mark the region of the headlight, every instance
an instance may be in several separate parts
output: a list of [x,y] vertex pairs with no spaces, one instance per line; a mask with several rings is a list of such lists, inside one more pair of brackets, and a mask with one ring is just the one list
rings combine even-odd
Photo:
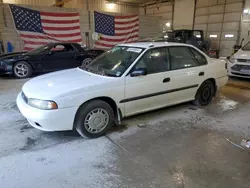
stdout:
[[42,100],[30,98],[28,100],[28,104],[33,107],[44,110],[47,110],[58,109],[58,108],[57,104],[53,101]]
[[231,56],[229,59],[230,64],[231,63],[235,63],[236,59],[235,58]]

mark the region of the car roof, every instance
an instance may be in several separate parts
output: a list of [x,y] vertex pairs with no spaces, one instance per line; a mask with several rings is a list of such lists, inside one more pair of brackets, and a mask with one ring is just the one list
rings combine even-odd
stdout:
[[192,46],[192,45],[180,43],[168,42],[138,42],[136,43],[132,43],[120,44],[117,46],[124,46],[133,47],[146,48],[161,47],[176,46]]

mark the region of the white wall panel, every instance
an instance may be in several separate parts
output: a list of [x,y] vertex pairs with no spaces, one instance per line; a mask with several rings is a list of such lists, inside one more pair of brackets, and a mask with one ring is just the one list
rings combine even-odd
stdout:
[[215,14],[222,13],[224,10],[224,5],[216,5],[218,6],[213,6],[209,8],[209,14]]
[[239,24],[241,23],[237,22],[231,22],[229,23],[224,23],[223,26],[223,31],[238,31],[239,29]]
[[51,6],[56,3],[55,2],[54,0],[3,0],[3,3],[14,4],[20,4],[29,5],[44,6]]
[[201,30],[205,31],[207,28],[207,24],[197,24],[199,25],[195,25],[194,28],[196,30]]
[[224,4],[226,1],[227,0],[218,0],[218,4]]
[[242,10],[243,3],[239,2],[241,3],[236,3],[228,4],[227,3],[225,12],[238,12],[236,11],[241,12]]
[[197,0],[197,7],[204,7],[209,5],[209,0]]
[[210,7],[211,6],[218,4],[217,0],[210,0],[209,3]]
[[244,0],[226,0],[227,4],[228,3],[241,2]]
[[189,28],[191,29],[193,24],[194,8],[194,0],[175,0],[174,18],[174,28]]
[[226,13],[224,16],[224,22],[239,21],[240,21],[241,17],[241,14],[243,13],[239,12],[238,13],[236,12],[234,13]]
[[198,24],[207,23],[208,21],[208,16],[197,16],[195,19],[195,23]]
[[208,9],[209,11],[208,7],[204,7],[202,8],[197,8],[196,10],[196,14],[195,12],[196,16],[204,15],[207,15],[208,13]]
[[222,22],[223,18],[223,14],[219,14],[215,15],[210,15],[208,19],[208,23],[215,23]]
[[237,43],[236,39],[235,41],[221,41],[220,48],[220,56],[225,57],[226,57],[232,53],[232,47]]
[[213,24],[208,24],[207,32],[208,31],[215,31],[220,32],[221,31],[222,23],[217,23]]

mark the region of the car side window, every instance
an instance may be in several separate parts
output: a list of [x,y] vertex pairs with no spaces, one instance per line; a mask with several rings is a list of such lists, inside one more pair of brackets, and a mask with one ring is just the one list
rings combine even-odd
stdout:
[[50,50],[50,51],[58,53],[59,52],[63,52],[65,50],[65,46],[63,45],[57,45],[53,46]]
[[175,46],[173,47],[169,47],[170,61],[171,66],[171,70],[182,69],[192,67],[199,66],[199,64],[198,62],[195,58],[193,54],[189,49],[188,47],[182,46]]
[[74,52],[74,49],[72,45],[71,44],[67,44],[63,45],[61,44],[57,44],[59,45],[56,45],[49,50],[57,53],[64,52]]
[[169,56],[167,48],[157,48],[155,49],[151,49],[147,51],[139,61],[134,68],[134,70],[137,69],[144,68],[147,70],[147,74],[151,74],[163,72],[170,70]]
[[198,61],[199,65],[206,65],[207,63],[207,61],[206,57],[199,52],[193,48],[190,48],[190,49],[194,55],[195,59]]

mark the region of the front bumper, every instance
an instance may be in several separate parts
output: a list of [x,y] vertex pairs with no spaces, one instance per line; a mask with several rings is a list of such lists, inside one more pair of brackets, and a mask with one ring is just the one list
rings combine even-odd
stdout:
[[[233,64],[229,62],[227,62],[227,65],[228,75],[231,76],[245,78],[250,78],[250,66],[249,64],[233,63]],[[233,66],[236,66],[234,65],[239,66],[249,66],[249,72],[242,72],[241,70],[237,70],[233,69]]]
[[59,131],[72,130],[74,121],[75,115],[77,111],[78,107],[73,107],[61,109],[53,110],[42,110],[29,106],[23,99],[20,92],[16,100],[18,108],[24,117],[27,119],[31,126],[43,131]]
[[14,73],[13,72],[12,66],[8,65],[0,65],[0,75],[10,74]]

